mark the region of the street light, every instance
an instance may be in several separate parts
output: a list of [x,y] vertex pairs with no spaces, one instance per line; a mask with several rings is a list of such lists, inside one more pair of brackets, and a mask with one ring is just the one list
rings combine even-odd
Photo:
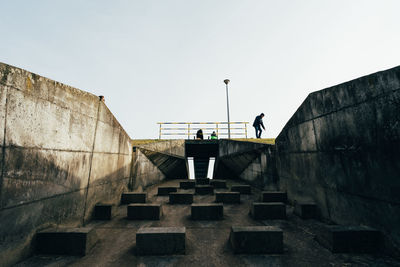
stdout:
[[225,79],[224,82],[226,84],[226,88],[227,104],[227,108],[228,124],[228,139],[230,139],[230,124],[229,109],[229,105],[228,90],[228,84],[230,81],[229,79]]

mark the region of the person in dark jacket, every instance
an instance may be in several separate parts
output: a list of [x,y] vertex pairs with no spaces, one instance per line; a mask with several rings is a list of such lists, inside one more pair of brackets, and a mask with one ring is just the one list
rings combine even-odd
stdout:
[[254,128],[255,126],[256,134],[256,138],[261,138],[261,132],[262,134],[261,126],[265,131],[265,129],[262,119],[264,117],[264,113],[261,113],[258,117],[257,115],[254,121],[253,126]]
[[199,129],[196,134],[196,139],[201,140],[205,139],[204,138],[202,129]]

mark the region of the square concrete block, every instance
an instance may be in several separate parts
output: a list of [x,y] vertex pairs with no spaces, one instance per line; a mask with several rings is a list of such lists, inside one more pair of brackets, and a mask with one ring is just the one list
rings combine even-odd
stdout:
[[215,194],[214,193],[214,188],[210,185],[196,185],[195,189],[195,193],[199,195]]
[[216,194],[216,198],[215,202],[219,202],[233,204],[239,204],[240,202],[240,193],[238,192],[217,192]]
[[248,185],[232,185],[231,187],[231,191],[234,192],[238,192],[242,194],[251,194],[251,187]]
[[147,193],[138,193],[130,192],[126,192],[121,194],[121,204],[142,203],[146,203]]
[[316,204],[312,202],[297,202],[295,205],[294,213],[303,219],[315,219],[318,217],[317,208]]
[[287,201],[287,193],[282,191],[263,191],[261,195],[261,202],[281,202],[286,203]]
[[158,187],[158,195],[161,196],[166,196],[170,194],[168,193],[177,192],[178,187],[177,189],[177,187]]
[[110,204],[97,204],[94,209],[94,219],[97,220],[111,220],[114,214],[114,206]]
[[286,219],[286,207],[284,203],[276,202],[269,203],[259,202],[254,202],[252,205],[251,209],[251,213],[252,217],[256,220],[281,219]]
[[236,226],[232,226],[230,236],[230,242],[233,249],[234,253],[251,254],[266,254],[283,253],[283,232],[280,228],[271,226],[246,226],[240,227]]
[[72,255],[86,255],[95,244],[97,242],[98,238],[94,229],[92,228],[55,228],[38,232],[36,236],[36,252],[42,254],[49,254]]
[[349,226],[329,225],[325,227],[325,231],[321,232],[317,237],[318,242],[327,248],[334,253],[372,253],[379,252],[381,248],[382,242],[382,237],[379,231],[369,227],[363,226]]
[[191,218],[194,220],[218,220],[223,219],[223,206],[222,204],[214,203],[203,203],[199,204],[192,204],[191,207]]
[[135,220],[159,220],[162,215],[162,211],[161,204],[142,204],[136,203],[138,204],[129,204],[127,207],[127,215],[128,219]]
[[208,178],[196,178],[195,181],[196,179],[196,184],[199,185],[209,185],[210,183],[210,179]]
[[181,254],[185,254],[185,237],[186,231],[185,227],[150,227],[148,228],[142,228],[137,231],[136,236],[136,248],[137,254],[142,255],[160,255]]
[[184,182],[180,182],[180,189],[191,189],[195,188],[196,182],[194,181],[182,181]]
[[215,188],[227,188],[226,183],[226,181],[224,180],[219,180],[214,179],[210,180],[210,185],[214,187]]
[[175,193],[170,193],[169,196],[169,203],[172,204],[192,204],[193,202],[193,193],[185,193],[177,192]]

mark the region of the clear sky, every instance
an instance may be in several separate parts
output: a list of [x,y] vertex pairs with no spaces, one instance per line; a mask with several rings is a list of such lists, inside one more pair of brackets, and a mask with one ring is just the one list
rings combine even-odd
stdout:
[[[173,121],[227,121],[224,78],[230,79],[229,89],[231,121],[253,121],[255,116],[262,112],[266,114],[264,120],[267,130],[263,137],[276,137],[287,122],[309,93],[368,74],[400,65],[400,0],[306,0],[284,0],[280,1],[258,0],[128,0],[124,1],[64,0],[0,0],[0,61],[10,64],[98,95],[105,95],[107,105],[132,138],[158,138],[158,122]],[[250,136],[255,137],[253,128],[249,126]]]

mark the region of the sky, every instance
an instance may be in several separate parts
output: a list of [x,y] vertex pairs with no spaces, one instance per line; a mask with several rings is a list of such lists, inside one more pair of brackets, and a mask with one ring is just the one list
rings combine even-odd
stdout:
[[15,66],[97,95],[104,95],[108,107],[132,139],[149,139],[158,138],[159,130],[157,122],[188,122],[227,121],[226,90],[223,80],[230,79],[229,89],[230,121],[249,121],[249,137],[256,137],[251,125],[255,116],[263,112],[266,129],[262,138],[275,138],[309,93],[348,81],[366,75],[400,65],[400,1],[396,0],[284,0],[280,1],[258,0],[128,0],[98,1],[56,0],[0,0],[0,62]]

